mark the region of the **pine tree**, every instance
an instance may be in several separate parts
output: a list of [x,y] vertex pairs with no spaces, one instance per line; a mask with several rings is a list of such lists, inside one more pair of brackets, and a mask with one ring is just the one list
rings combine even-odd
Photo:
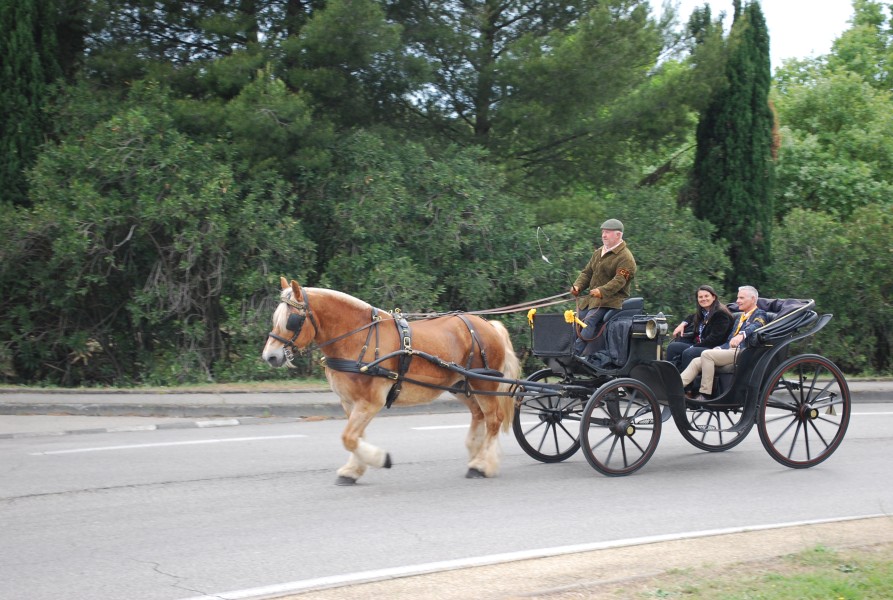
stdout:
[[774,179],[773,144],[774,115],[768,99],[771,80],[768,32],[759,2],[752,1],[742,8],[740,0],[735,0],[733,24],[727,42],[726,81],[701,116],[697,130],[697,146],[692,185],[694,191],[693,204],[695,215],[716,225],[717,235],[730,243],[729,252],[732,268],[726,282],[730,290],[745,284],[760,286],[764,281],[770,250],[771,220],[773,216],[772,188]]
[[44,110],[48,85],[62,73],[58,62],[56,31],[57,14],[55,2],[40,0],[0,0],[0,90],[0,202],[21,205],[28,205],[26,172],[33,164],[46,129]]

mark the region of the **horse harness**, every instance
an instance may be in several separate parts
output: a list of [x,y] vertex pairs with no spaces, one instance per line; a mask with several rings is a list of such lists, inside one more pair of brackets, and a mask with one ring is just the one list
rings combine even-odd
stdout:
[[[371,323],[316,345],[321,348],[368,328],[366,340],[356,360],[323,357],[324,366],[337,371],[386,377],[395,381],[388,393],[385,406],[389,409],[399,396],[404,381],[421,386],[469,396],[472,392],[468,377],[502,382],[503,373],[489,367],[485,349],[469,319],[462,313],[453,313],[465,324],[472,338],[472,342],[465,368],[460,367],[454,363],[447,362],[436,356],[412,348],[412,330],[402,311],[394,310],[393,317],[401,345],[397,350],[380,357],[379,326],[382,321],[381,310],[372,307]],[[315,337],[319,327],[309,303],[309,299],[305,293],[302,303],[288,296],[281,300],[297,310],[287,316],[286,329],[293,333],[290,339],[271,332],[267,335],[283,344],[287,362],[290,366],[294,358],[294,351],[299,351],[295,344],[308,317],[315,330]],[[417,355],[443,368],[465,375],[462,384],[448,387],[419,381],[406,377],[412,358]],[[363,362],[363,358],[375,333],[374,359],[370,362]],[[380,363],[396,357],[398,361],[397,370],[393,371],[380,367]],[[476,346],[483,362],[482,368],[472,369]],[[477,391],[484,394],[503,395],[499,392]]]
[[[467,327],[472,338],[472,343],[465,368],[461,369],[452,363],[448,363],[437,357],[412,348],[412,330],[405,316],[398,310],[393,313],[393,321],[397,330],[401,348],[380,357],[379,334],[379,326],[382,320],[379,309],[372,308],[372,323],[363,327],[369,327],[366,340],[356,360],[333,358],[324,358],[324,365],[337,371],[387,377],[395,382],[391,387],[386,398],[385,407],[390,408],[399,396],[404,381],[425,387],[439,389],[454,393],[463,393],[468,396],[472,393],[467,374],[461,386],[441,386],[416,380],[406,377],[413,357],[417,355],[439,366],[455,371],[464,371],[473,376],[501,377],[503,373],[489,368],[485,350],[476,332],[467,317],[461,314],[455,314]],[[372,337],[374,331],[375,336],[374,359],[370,362],[362,362]],[[484,368],[471,369],[475,352],[475,345],[479,350]],[[397,367],[395,371],[381,367],[380,363],[392,358],[397,358]]]
[[294,358],[294,354],[291,350],[297,350],[295,343],[301,332],[306,319],[309,317],[315,331],[314,336],[320,330],[309,304],[309,298],[304,293],[304,302],[299,302],[291,297],[287,297],[281,300],[293,308],[297,309],[297,312],[289,313],[286,322],[286,330],[293,332],[292,338],[287,339],[278,335],[272,331],[267,335],[283,344],[287,363],[291,365]]

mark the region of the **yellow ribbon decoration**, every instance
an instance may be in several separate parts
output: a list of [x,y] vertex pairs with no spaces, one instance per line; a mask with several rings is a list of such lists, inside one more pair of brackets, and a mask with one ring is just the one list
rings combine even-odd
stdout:
[[565,321],[568,323],[575,323],[579,325],[584,329],[587,325],[579,319],[576,315],[574,311],[569,309],[564,312]]
[[533,320],[537,310],[536,308],[533,308],[528,311],[527,316],[528,322],[530,327],[533,328]]

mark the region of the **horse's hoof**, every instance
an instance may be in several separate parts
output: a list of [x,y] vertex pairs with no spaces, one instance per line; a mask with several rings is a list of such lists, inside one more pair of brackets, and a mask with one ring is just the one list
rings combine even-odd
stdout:
[[341,475],[343,476],[339,476],[336,480],[336,485],[341,486],[351,486],[356,484],[357,480],[353,478]]
[[391,457],[389,453],[386,454],[384,465],[383,463],[382,468],[389,469],[391,468],[393,463],[392,462]]
[[486,478],[486,476],[484,472],[478,469],[474,468],[469,468],[465,478],[471,479],[475,479]]

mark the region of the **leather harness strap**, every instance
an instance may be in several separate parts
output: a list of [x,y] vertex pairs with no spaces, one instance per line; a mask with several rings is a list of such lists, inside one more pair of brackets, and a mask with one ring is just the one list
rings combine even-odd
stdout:
[[394,321],[397,328],[400,342],[402,346],[398,360],[398,367],[396,381],[390,389],[386,399],[386,408],[390,408],[399,395],[402,389],[402,383],[404,380],[413,356],[412,344],[412,337],[410,325],[400,312],[395,311],[394,316]]
[[363,364],[362,362],[372,337],[374,330],[375,336],[374,359],[379,359],[379,331],[378,326],[381,320],[379,314],[379,309],[373,307],[371,311],[371,317],[372,321],[367,334],[366,340],[359,353],[356,363],[358,368]]
[[466,369],[471,369],[474,356],[475,346],[476,344],[478,348],[483,362],[483,368],[488,370],[489,368],[487,361],[486,352],[475,330],[467,318],[462,314],[455,315],[461,319],[468,329],[472,338],[472,342],[467,361]]
[[[379,334],[378,330],[381,320],[378,309],[372,308],[373,322],[367,334],[367,339],[356,361],[334,358],[327,358],[324,365],[337,371],[386,377],[395,381],[390,389],[386,398],[385,407],[390,408],[399,396],[404,381],[453,393],[464,393],[467,397],[472,394],[469,380],[469,376],[476,378],[501,378],[503,374],[489,367],[484,347],[477,333],[467,317],[461,314],[456,314],[468,328],[472,341],[465,369],[461,368],[454,364],[445,362],[435,357],[430,357],[426,353],[412,350],[412,333],[410,325],[401,312],[394,312],[394,322],[398,332],[400,348],[382,357],[379,356]],[[443,367],[464,374],[464,379],[461,385],[443,386],[419,382],[406,377],[412,359],[415,354],[420,354],[430,361]],[[367,363],[363,362],[374,329],[375,342],[374,361]],[[398,361],[397,371],[382,368],[379,363],[395,357]],[[472,369],[476,346],[483,362],[482,368]]]

